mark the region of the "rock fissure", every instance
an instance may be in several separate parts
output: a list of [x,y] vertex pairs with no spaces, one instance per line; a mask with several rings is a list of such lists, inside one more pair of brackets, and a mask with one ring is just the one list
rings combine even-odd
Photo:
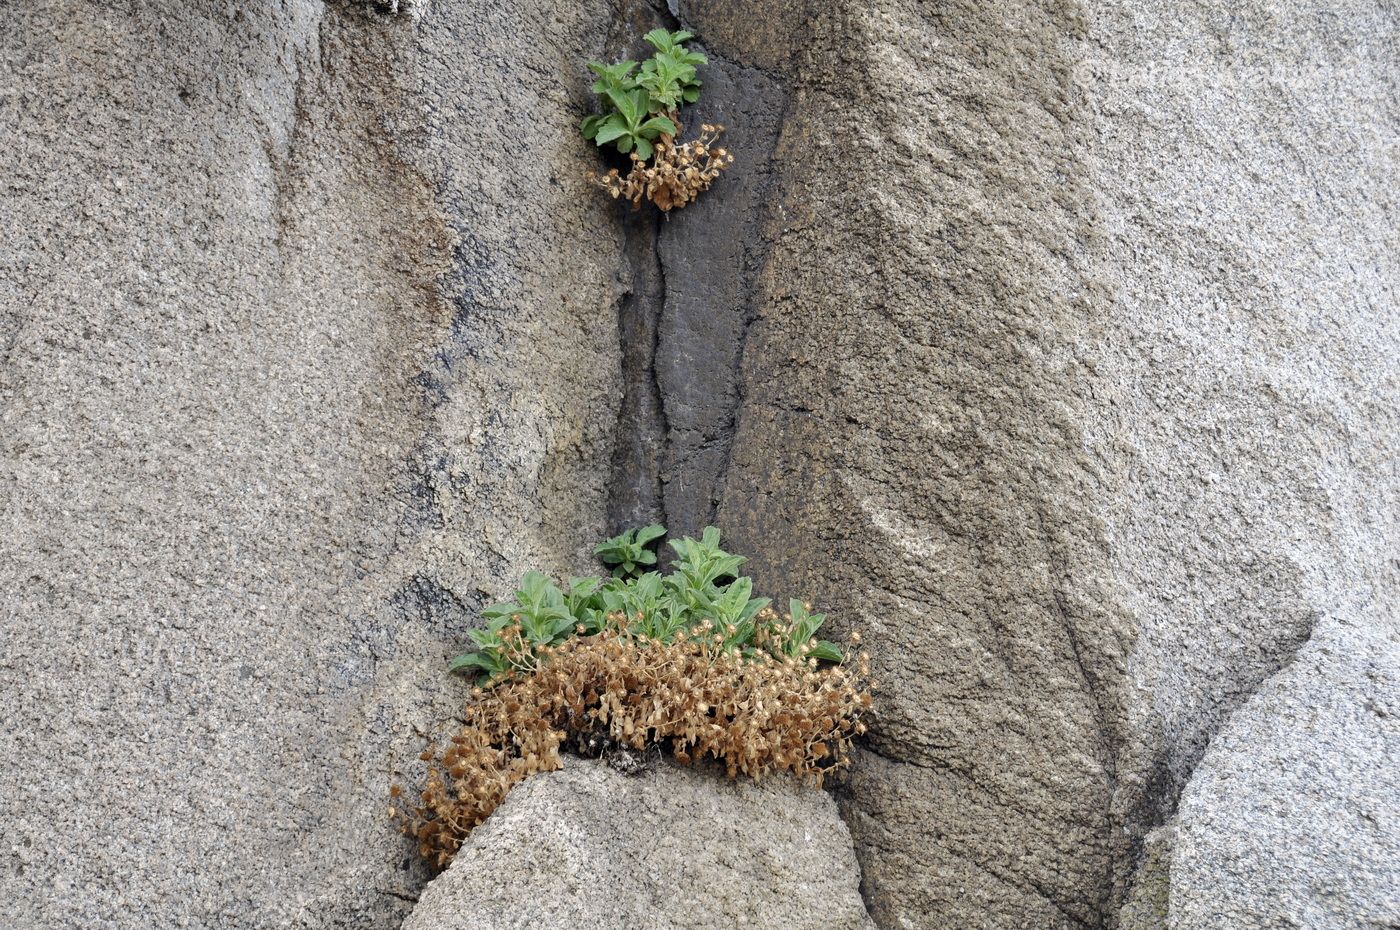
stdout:
[[[1395,87],[1393,3],[1359,0],[1323,17],[1276,3],[970,2],[929,6],[905,0],[614,0],[412,3],[336,0],[152,6],[38,0],[9,6],[0,36],[0,122],[7,126],[0,283],[0,610],[15,855],[0,902],[3,926],[397,928],[425,876],[382,813],[390,778],[410,784],[425,731],[460,708],[461,684],[440,673],[480,611],[531,569],[574,574],[607,524],[721,525],[766,591],[803,593],[867,635],[883,687],[872,741],[840,793],[846,831],[822,795],[680,775],[697,831],[675,839],[625,815],[669,799],[571,764],[472,839],[480,863],[446,918],[481,927],[521,919],[588,927],[533,865],[560,847],[616,870],[581,890],[609,928],[621,906],[724,915],[734,900],[674,898],[629,851],[734,869],[741,900],[755,875],[774,925],[828,926],[788,880],[788,844],[862,916],[850,879],[881,926],[1254,930],[1268,924],[1397,927],[1397,668],[1396,279]],[[701,105],[686,120],[725,123],[738,164],[696,203],[669,216],[623,213],[583,179],[599,154],[572,129],[590,104],[584,61],[616,55],[650,28],[685,23],[712,54]]]
[[656,375],[655,357],[660,348],[660,317],[665,300],[664,271],[656,247],[661,219],[649,213],[630,215],[625,219],[624,257],[629,267],[631,282],[617,305],[622,391],[618,410],[611,475],[608,520],[611,534],[626,528],[664,520],[661,464],[668,433],[664,401]]
[[[611,485],[610,524],[615,530],[653,520],[664,522],[675,533],[694,533],[715,520],[742,401],[742,359],[750,326],[757,315],[756,280],[767,259],[766,229],[772,197],[772,160],[789,98],[782,85],[759,70],[733,64],[710,51],[704,95],[683,114],[691,133],[703,122],[725,125],[724,145],[736,154],[736,162],[717,185],[689,207],[647,220],[633,215],[624,220],[627,237],[625,256],[633,277],[629,293],[619,305],[619,332],[622,343],[624,396],[619,412]],[[682,25],[667,17],[667,29]]]

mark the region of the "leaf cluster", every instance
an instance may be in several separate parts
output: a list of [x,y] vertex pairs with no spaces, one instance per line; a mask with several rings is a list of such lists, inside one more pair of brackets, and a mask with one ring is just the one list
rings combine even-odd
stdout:
[[563,589],[539,572],[526,573],[513,600],[494,604],[483,611],[486,628],[468,632],[477,648],[452,660],[449,670],[474,673],[480,686],[489,686],[511,674],[538,671],[548,650],[574,637],[594,636],[609,630],[624,630],[626,638],[667,643],[708,623],[707,647],[716,653],[731,653],[744,660],[797,658],[839,663],[844,658],[838,645],[815,637],[826,618],[798,599],[790,599],[785,615],[770,608],[771,600],[754,596],[752,579],[737,572],[747,559],[721,549],[719,530],[708,526],[697,540],[689,537],[668,541],[675,554],[669,575],[643,569],[656,564],[657,556],[647,547],[666,533],[663,526],[655,525],[625,532],[600,544],[594,552],[613,567],[613,578],[573,577]]
[[674,138],[679,132],[674,116],[682,103],[693,103],[699,98],[701,82],[697,75],[697,66],[708,62],[703,54],[687,50],[683,44],[694,36],[686,31],[671,32],[657,28],[643,38],[657,50],[641,65],[630,59],[610,65],[593,60],[588,67],[598,76],[592,87],[605,106],[602,113],[585,117],[581,125],[583,135],[601,147],[612,143],[621,154],[635,153],[644,162],[652,157],[655,142],[661,137]]
[[613,567],[613,575],[617,578],[635,574],[639,566],[656,565],[656,553],[647,548],[649,544],[665,535],[665,527],[658,524],[652,524],[645,527],[629,530],[598,545],[593,552],[605,563]]

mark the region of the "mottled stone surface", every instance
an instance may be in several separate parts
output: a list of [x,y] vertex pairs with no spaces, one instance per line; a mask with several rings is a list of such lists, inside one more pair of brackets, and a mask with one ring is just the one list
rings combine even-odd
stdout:
[[1281,928],[1370,930],[1400,926],[1400,670],[1400,622],[1383,616],[1363,625],[1327,618],[1287,670],[1267,681],[1226,723],[1200,762],[1182,798],[1170,874],[1170,926],[1176,930],[1259,930]]
[[1141,4],[857,2],[750,4],[681,2],[681,14],[729,59],[785,75],[792,101],[776,157],[782,185],[745,356],[738,429],[719,516],[766,588],[809,592],[844,625],[864,628],[884,680],[876,725],[846,804],[874,918],[884,927],[1101,927],[1154,891],[1134,879],[1150,831],[1167,820],[1211,736],[1267,677],[1286,665],[1323,615],[1373,627],[1396,609],[1400,492],[1394,468],[1400,431],[1400,265],[1396,258],[1397,20],[1388,5]]
[[0,14],[0,111],[6,167],[0,195],[0,707],[1,925],[18,930],[196,927],[396,927],[420,878],[385,813],[388,785],[462,693],[442,672],[477,604],[500,595],[527,567],[577,568],[603,527],[617,375],[618,224],[582,178],[594,155],[573,129],[588,93],[576,63],[602,50],[606,3],[417,4],[415,17],[377,13],[371,4],[22,2]]
[[[467,625],[525,569],[578,570],[606,524],[659,517],[690,530],[714,513],[766,592],[803,593],[867,637],[881,678],[878,714],[842,801],[871,915],[882,928],[1138,927],[1168,907],[1182,929],[1256,917],[1309,927],[1383,922],[1394,815],[1362,783],[1394,752],[1385,695],[1400,577],[1400,203],[1400,24],[1389,2],[1289,3],[829,0],[524,3],[341,3],[104,5],[38,0],[0,14],[0,222],[0,688],[2,711],[0,925],[28,927],[396,927],[424,876],[382,815],[384,792],[462,693],[440,673]],[[716,60],[706,105],[727,124],[739,164],[700,203],[667,221],[628,220],[582,178],[601,161],[573,129],[588,100],[584,59],[618,52],[669,15],[694,28]],[[1259,887],[1278,887],[1274,911],[1256,904]]]
[[1400,450],[1400,199],[1394,141],[1400,134],[1400,22],[1392,5],[1365,3],[1280,5],[1253,1],[1218,9],[1204,3],[1095,5],[1078,73],[1094,135],[1085,158],[1098,216],[1097,283],[1108,288],[1097,341],[1088,451],[1116,461],[1125,478],[1118,495],[1100,505],[1121,601],[1137,620],[1130,673],[1145,695],[1133,728],[1156,756],[1152,763],[1166,796],[1175,796],[1227,715],[1293,655],[1322,616],[1334,615],[1361,627],[1378,627],[1400,610],[1400,485],[1394,465]]
[[568,758],[563,770],[536,776],[518,786],[496,812],[471,834],[449,868],[427,886],[403,930],[711,930],[720,926],[769,930],[874,930],[860,899],[858,871],[849,834],[830,796],[783,777],[762,783],[726,781],[722,772],[654,765],[641,775],[626,776],[604,763]]

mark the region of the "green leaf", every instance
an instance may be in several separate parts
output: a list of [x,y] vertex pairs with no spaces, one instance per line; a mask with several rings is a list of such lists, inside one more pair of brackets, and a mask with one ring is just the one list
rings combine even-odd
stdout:
[[636,62],[626,60],[613,65],[605,65],[600,62],[589,62],[588,67],[601,77],[592,86],[592,90],[599,95],[605,95],[610,90],[627,91],[635,87],[635,80],[630,74],[637,66]]
[[683,30],[672,33],[667,30],[659,28],[646,34],[643,39],[660,51],[669,51],[676,48],[680,44],[694,37],[692,33]]
[[840,664],[845,658],[840,648],[830,641],[820,640],[809,653],[809,657],[815,658],[821,661],[825,661]]
[[645,115],[647,102],[647,92],[643,89],[628,91],[613,89],[608,89],[606,95],[613,104],[629,129],[635,129]]
[[652,524],[636,530],[635,542],[639,545],[645,545],[663,536],[667,530],[663,525],[657,524]]
[[481,649],[490,649],[499,648],[503,643],[495,631],[487,630],[473,629],[467,631],[469,636],[477,645]]
[[698,100],[700,92],[698,86],[692,85],[683,90],[682,98],[685,103],[693,104]]
[[595,142],[601,146],[628,134],[628,129],[617,114],[614,114],[595,132]]
[[664,117],[652,117],[643,124],[640,130],[643,133],[652,133],[646,137],[653,138],[658,134],[665,134],[674,137],[677,131],[675,124],[669,119]]
[[597,591],[600,585],[599,578],[587,578],[571,577],[569,581],[570,597],[577,599],[587,598]]
[[450,673],[470,668],[475,668],[490,673],[496,668],[481,652],[474,652],[457,656],[450,661],[448,669]]
[[644,40],[659,50],[664,50],[670,47],[674,44],[671,34],[668,30],[659,28],[651,31],[644,35]]
[[483,609],[482,614],[483,618],[490,620],[504,620],[508,621],[512,615],[520,610],[519,604],[512,602],[498,602]]
[[767,598],[754,598],[749,600],[743,609],[742,615],[746,621],[755,617],[758,612],[771,604],[771,599]]

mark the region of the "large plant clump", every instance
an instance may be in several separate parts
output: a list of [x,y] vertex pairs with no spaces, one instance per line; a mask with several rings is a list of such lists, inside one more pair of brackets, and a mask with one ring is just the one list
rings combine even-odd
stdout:
[[704,54],[686,49],[685,43],[694,37],[690,32],[655,29],[643,38],[657,51],[644,63],[627,60],[611,65],[596,61],[588,64],[598,77],[592,87],[603,105],[603,112],[585,117],[581,125],[583,136],[602,147],[611,145],[632,160],[627,175],[614,168],[601,177],[591,172],[590,177],[616,198],[627,199],[637,208],[647,199],[664,211],[684,207],[712,184],[721,171],[733,163],[733,156],[717,144],[723,126],[704,124],[697,139],[683,143],[677,141],[682,129],[679,117],[681,105],[698,101],[701,83],[696,67],[708,61]]
[[612,744],[632,749],[668,751],[682,765],[707,758],[719,761],[731,777],[788,772],[820,785],[828,775],[848,765],[851,739],[865,730],[861,717],[870,705],[868,656],[861,652],[848,664],[836,644],[815,638],[824,618],[796,599],[780,614],[765,599],[752,597],[752,581],[735,573],[745,559],[719,549],[719,533],[710,527],[700,538],[671,541],[676,557],[671,574],[640,571],[656,562],[647,544],[665,531],[650,527],[609,540],[598,551],[617,568],[613,579],[571,579],[567,593],[537,573],[527,575],[515,600],[488,609],[488,627],[472,634],[480,648],[452,663],[479,676],[459,732],[424,753],[429,772],[417,806],[402,814],[421,854],[440,867],[450,860],[469,831],[488,816],[516,784],[534,773],[559,769],[564,745]]

